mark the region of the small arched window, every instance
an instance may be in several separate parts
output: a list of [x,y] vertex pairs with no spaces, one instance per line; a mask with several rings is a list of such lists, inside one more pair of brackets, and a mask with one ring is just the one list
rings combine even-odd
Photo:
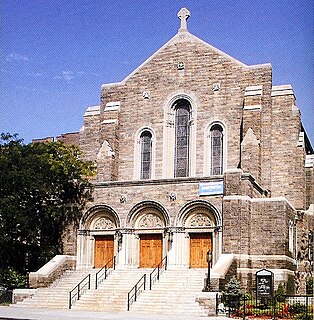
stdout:
[[184,99],[180,99],[175,102],[174,108],[175,110],[175,146],[174,169],[174,177],[187,177],[189,174],[189,151],[190,129],[190,112],[191,108],[190,103]]
[[219,175],[223,174],[223,128],[218,124],[216,124],[211,127],[210,132],[210,139],[211,149],[210,147],[211,153],[210,157],[211,163],[211,175]]
[[143,179],[150,179],[151,177],[152,156],[152,134],[148,131],[143,131],[140,136],[141,152],[141,173],[140,178]]

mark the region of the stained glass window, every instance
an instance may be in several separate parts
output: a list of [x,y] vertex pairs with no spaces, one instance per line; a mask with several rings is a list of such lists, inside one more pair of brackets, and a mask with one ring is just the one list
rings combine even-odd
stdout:
[[211,175],[221,175],[223,172],[223,130],[221,126],[219,125],[215,125],[210,129],[211,151]]
[[190,104],[187,100],[181,99],[175,103],[175,150],[174,177],[187,177],[189,174],[189,148],[190,126]]
[[152,154],[152,135],[149,131],[145,131],[141,134],[140,138],[141,144],[141,179],[150,179],[151,175]]

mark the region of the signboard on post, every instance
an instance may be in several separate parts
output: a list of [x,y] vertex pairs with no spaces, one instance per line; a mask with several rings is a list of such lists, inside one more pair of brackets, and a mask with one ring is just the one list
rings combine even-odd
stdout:
[[261,298],[266,297],[264,298],[269,298],[273,296],[273,289],[274,283],[273,278],[274,278],[273,274],[274,273],[269,270],[265,269],[263,269],[256,272],[256,292],[257,298]]

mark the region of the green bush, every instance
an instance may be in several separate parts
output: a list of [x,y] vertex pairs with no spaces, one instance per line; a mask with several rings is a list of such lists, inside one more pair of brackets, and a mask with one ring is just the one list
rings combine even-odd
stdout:
[[309,278],[308,277],[306,284],[306,293],[309,294],[313,294],[313,277]]
[[234,308],[238,308],[240,304],[239,298],[240,299],[242,293],[240,285],[240,282],[234,277],[233,276],[225,286],[224,294],[225,298],[225,302],[228,307]]
[[295,316],[294,317],[295,320],[306,320],[313,319],[313,313],[308,313],[306,316],[306,313],[300,313],[302,314],[298,314]]
[[296,303],[292,304],[294,305],[289,306],[289,312],[296,314],[302,313],[306,313],[306,307],[305,305],[298,302]]
[[278,302],[283,302],[285,301],[285,297],[283,297],[287,294],[286,293],[285,287],[281,282],[278,286],[277,290],[275,290],[274,295],[276,298]]
[[8,289],[21,288],[25,288],[26,284],[26,276],[19,273],[17,271],[10,268],[9,269],[0,271],[0,286],[4,287]]

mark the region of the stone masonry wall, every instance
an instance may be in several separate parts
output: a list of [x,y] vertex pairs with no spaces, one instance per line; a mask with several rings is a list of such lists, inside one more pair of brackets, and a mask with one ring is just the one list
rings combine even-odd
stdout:
[[305,174],[306,180],[306,204],[305,208],[308,209],[310,205],[310,204],[314,204],[314,168],[312,167],[308,167],[310,168],[306,168]]
[[[249,85],[254,85],[269,82],[266,87],[271,87],[271,73],[268,67],[247,68],[238,62],[219,54],[200,41],[193,38],[186,41],[172,41],[162,50],[153,56],[151,60],[128,78],[124,83],[124,89],[120,93],[116,86],[103,86],[102,91],[102,109],[109,101],[121,101],[121,108],[119,114],[119,143],[118,180],[132,180],[134,164],[133,160],[134,144],[136,133],[140,128],[149,127],[156,132],[156,178],[162,178],[163,144],[164,107],[169,98],[180,92],[184,92],[195,97],[197,108],[193,125],[197,127],[196,148],[196,175],[201,177],[203,173],[204,151],[204,137],[207,126],[214,121],[220,121],[226,125],[227,153],[227,168],[238,168],[240,161],[240,147],[243,103],[245,87]],[[176,64],[181,61],[185,63],[185,69],[179,71]],[[211,86],[215,83],[220,83],[220,91],[213,91]],[[150,99],[143,99],[143,91],[150,91]]]
[[305,156],[304,146],[299,143],[299,138],[301,129],[300,114],[298,110],[295,106],[295,99],[292,93],[289,95],[280,95],[273,97],[272,139],[274,147],[271,154],[272,164],[271,168],[272,176],[272,184],[271,186],[272,196],[284,196],[298,209],[305,209],[305,172],[304,168]]
[[[110,207],[118,213],[121,223],[121,227],[130,227],[128,224],[128,220],[129,214],[134,206],[135,205],[143,201],[154,201],[163,206],[169,215],[171,224],[176,226],[176,220],[181,208],[188,202],[195,200],[203,200],[209,202],[221,212],[222,210],[222,196],[198,196],[198,181],[187,179],[179,181],[169,180],[161,182],[133,183],[116,183],[102,184],[95,187],[94,194],[95,201],[88,204],[88,207],[92,207],[100,204],[106,204],[110,203]],[[173,202],[169,197],[170,193],[176,193],[176,198]],[[124,203],[120,201],[121,194],[125,196],[126,200]]]

